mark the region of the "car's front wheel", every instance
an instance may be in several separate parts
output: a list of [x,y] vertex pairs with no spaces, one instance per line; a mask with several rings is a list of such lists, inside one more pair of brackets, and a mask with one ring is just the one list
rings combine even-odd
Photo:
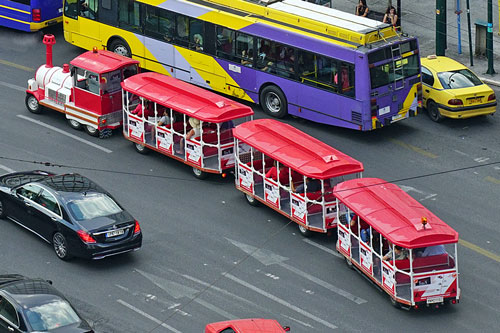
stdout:
[[52,242],[54,250],[58,258],[62,260],[67,260],[71,258],[70,254],[69,253],[67,241],[63,234],[59,232],[56,232],[53,236]]
[[427,111],[430,118],[435,122],[440,122],[444,119],[442,115],[440,113],[437,105],[434,101],[430,100],[427,104]]

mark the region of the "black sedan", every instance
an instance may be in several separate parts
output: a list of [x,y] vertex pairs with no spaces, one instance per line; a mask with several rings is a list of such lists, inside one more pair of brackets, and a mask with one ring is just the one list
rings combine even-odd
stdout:
[[52,245],[57,256],[62,260],[66,260],[74,256],[85,258],[100,259],[105,257],[139,249],[142,243],[142,233],[138,222],[114,200],[110,194],[88,178],[77,174],[67,174],[55,175],[47,172],[37,171],[10,173],[0,177],[0,218],[7,218],[37,235]]
[[0,332],[26,332],[93,333],[93,331],[89,324],[83,319],[79,315],[64,296],[53,287],[51,282],[45,280],[28,278],[21,275],[0,275]]

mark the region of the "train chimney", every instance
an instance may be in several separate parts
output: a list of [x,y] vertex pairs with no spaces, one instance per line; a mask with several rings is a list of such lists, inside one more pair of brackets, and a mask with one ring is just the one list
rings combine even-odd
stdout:
[[55,38],[55,36],[51,34],[46,34],[45,36],[44,34],[43,42],[46,46],[46,67],[50,68],[53,67],[52,54],[52,45],[54,45],[56,43]]
[[69,64],[63,64],[63,73],[69,73]]

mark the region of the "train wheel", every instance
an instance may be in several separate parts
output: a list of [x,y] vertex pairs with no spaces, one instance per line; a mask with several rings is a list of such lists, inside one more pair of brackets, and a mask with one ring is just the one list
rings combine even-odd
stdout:
[[299,224],[298,226],[299,232],[300,232],[302,236],[307,237],[308,237],[312,236],[312,232],[302,225]]
[[258,206],[259,203],[257,199],[251,195],[247,194],[245,194],[246,199],[248,203],[252,206]]
[[207,178],[209,174],[195,167],[193,167],[192,170],[193,173],[196,178],[202,180]]
[[109,50],[115,53],[123,56],[130,57],[132,56],[130,48],[126,42],[121,39],[117,38],[112,41],[109,46]]
[[99,136],[99,131],[98,129],[94,127],[89,125],[85,125],[84,128],[85,132],[90,135],[95,137]]
[[145,154],[149,153],[149,151],[144,145],[136,143],[134,143],[134,146],[137,152],[139,152],[141,154]]
[[68,119],[68,123],[70,127],[76,130],[81,130],[82,128],[82,124],[77,121],[73,119]]
[[39,103],[35,96],[31,94],[27,94],[25,99],[25,103],[28,110],[33,113],[36,114],[40,114],[42,111],[42,107]]
[[287,102],[285,97],[282,91],[277,87],[273,85],[269,85],[263,89],[260,95],[260,103],[264,111],[268,114],[274,117],[278,118],[282,118],[287,115]]
[[391,303],[395,308],[400,309],[401,307],[400,303],[396,301],[396,299],[391,296],[389,296],[390,298]]
[[351,269],[353,269],[353,265],[351,261],[348,257],[345,257],[345,261],[347,266]]
[[440,122],[444,120],[443,116],[440,113],[437,105],[434,101],[430,100],[427,104],[427,111],[430,118],[432,120],[435,122]]

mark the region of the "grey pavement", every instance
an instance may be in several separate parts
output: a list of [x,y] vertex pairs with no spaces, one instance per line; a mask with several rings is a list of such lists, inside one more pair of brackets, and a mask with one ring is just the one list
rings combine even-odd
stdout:
[[[473,55],[473,66],[470,66],[469,39],[468,34],[466,8],[466,0],[460,0],[460,8],[463,12],[460,16],[461,24],[461,54],[457,51],[459,43],[457,17],[455,13],[457,0],[447,0],[447,43],[446,56],[454,59],[467,66],[488,84],[500,86],[500,46],[499,23],[499,9],[497,0],[493,0],[493,64],[496,74],[486,74],[488,67],[488,61],[486,57]],[[436,35],[435,31],[436,15],[436,0],[401,0],[401,24],[403,32],[418,37],[421,55],[425,56],[437,53],[435,43]],[[475,22],[479,20],[487,22],[487,0],[470,0],[471,10],[470,8],[472,40],[472,51],[475,52],[476,29]],[[358,1],[354,0],[332,0],[333,8],[352,13]],[[367,4],[370,9],[379,12],[384,12],[389,0],[367,0]],[[397,0],[392,0],[392,5],[396,7]]]

